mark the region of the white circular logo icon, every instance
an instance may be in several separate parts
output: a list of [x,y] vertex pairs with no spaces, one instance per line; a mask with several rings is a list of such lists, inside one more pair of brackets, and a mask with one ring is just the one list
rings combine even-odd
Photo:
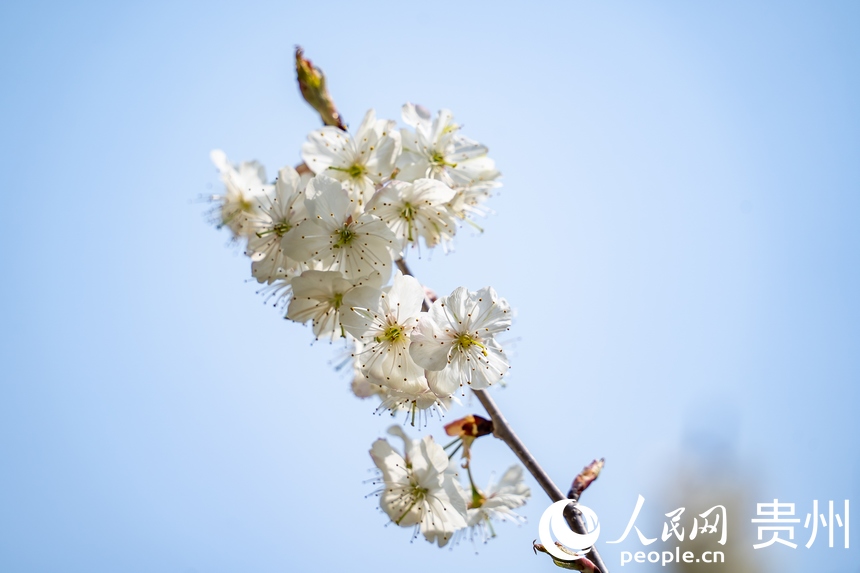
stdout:
[[[556,558],[563,561],[572,561],[580,559],[585,556],[597,540],[600,532],[600,526],[597,516],[594,511],[585,506],[577,504],[576,507],[581,513],[586,526],[587,533],[581,534],[572,531],[563,515],[565,507],[572,503],[572,500],[565,499],[554,503],[546,509],[541,518],[539,525],[539,538],[546,551]],[[569,553],[563,550],[556,544],[556,540],[567,549]]]

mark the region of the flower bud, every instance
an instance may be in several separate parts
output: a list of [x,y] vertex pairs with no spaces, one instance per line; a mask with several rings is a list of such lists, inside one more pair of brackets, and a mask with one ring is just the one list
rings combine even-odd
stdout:
[[303,56],[302,47],[296,46],[296,68],[299,87],[305,101],[318,112],[325,125],[334,126],[346,130],[341,118],[327,89],[325,76],[321,70],[313,65],[311,61]]
[[595,460],[588,465],[577,475],[572,484],[567,498],[574,499],[578,499],[581,494],[593,481],[597,479],[604,465],[604,459],[602,458],[599,460]]

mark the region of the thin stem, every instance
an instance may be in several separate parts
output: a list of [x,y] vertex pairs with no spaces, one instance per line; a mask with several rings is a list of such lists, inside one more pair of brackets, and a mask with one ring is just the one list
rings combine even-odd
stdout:
[[[516,434],[502,414],[494,400],[486,391],[472,389],[473,392],[484,407],[493,421],[495,436],[503,441],[515,454],[553,502],[568,499],[543,469]],[[587,533],[586,526],[580,512],[564,512],[571,529],[582,534]],[[602,573],[608,573],[608,569],[595,547],[586,555]]]
[[[502,440],[515,454],[553,502],[568,499],[543,469],[510,426],[493,399],[486,391],[471,389],[486,410],[493,422],[495,437]],[[587,532],[585,524],[580,511],[567,511],[565,516],[571,528],[575,531],[583,534]],[[596,548],[592,547],[586,557],[591,560],[601,573],[608,573],[608,569],[603,561]],[[403,274],[413,276],[406,262],[402,259],[398,259],[395,264]],[[425,298],[422,310],[426,311],[429,307],[429,301]]]
[[493,420],[494,435],[506,443],[536,480],[541,487],[553,502],[566,499],[561,490],[554,483],[514,432],[491,396],[485,390],[472,390]]

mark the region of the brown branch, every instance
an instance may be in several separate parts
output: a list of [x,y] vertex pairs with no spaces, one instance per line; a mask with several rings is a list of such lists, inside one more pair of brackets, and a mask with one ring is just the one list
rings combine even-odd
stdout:
[[[473,392],[487,411],[493,421],[494,427],[494,435],[503,441],[515,454],[553,502],[568,499],[546,473],[516,434],[502,414],[492,397],[484,390],[473,390]],[[574,509],[574,511],[566,511],[565,516],[571,528],[578,533],[584,534],[588,532],[580,511]],[[608,573],[608,570],[595,546],[586,556],[591,560],[601,573]],[[572,500],[573,504],[578,500]]]

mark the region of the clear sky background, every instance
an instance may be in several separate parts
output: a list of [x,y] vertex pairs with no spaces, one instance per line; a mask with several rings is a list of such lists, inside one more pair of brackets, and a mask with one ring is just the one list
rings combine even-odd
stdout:
[[[643,550],[634,536],[615,546],[640,493],[647,499],[640,528],[658,537],[665,513],[685,505],[685,520],[717,503],[727,504],[736,523],[725,551],[733,572],[742,558],[762,571],[856,572],[860,539],[855,531],[852,549],[828,548],[824,531],[808,550],[809,530],[797,527],[798,549],[777,546],[753,552],[755,504],[775,499],[796,503],[800,520],[819,502],[851,500],[860,513],[860,352],[860,231],[860,7],[854,2],[577,2],[500,4],[437,1],[433,3],[227,2],[68,3],[6,2],[0,8],[0,152],[7,169],[3,191],[0,382],[0,571],[169,573],[320,571],[555,571],[546,557],[531,554],[539,518],[549,501],[534,483],[525,526],[502,525],[489,545],[440,550],[387,523],[370,494],[368,448],[391,422],[354,397],[329,363],[342,347],[311,343],[310,329],[284,321],[253,292],[247,260],[205,221],[206,206],[194,201],[221,188],[208,151],[222,147],[232,160],[259,159],[273,178],[280,166],[298,163],[300,144],[319,121],[300,99],[291,66],[295,43],[326,71],[341,112],[354,127],[368,107],[395,120],[406,100],[452,110],[468,135],[487,144],[505,179],[482,235],[464,228],[454,253],[407,257],[420,279],[440,292],[493,285],[518,312],[509,339],[513,366],[508,387],[493,392],[508,418],[562,488],[593,457],[606,456],[606,471],[582,499],[602,518],[601,551],[616,572],[621,550]],[[474,463],[480,483],[515,461],[503,446],[487,437],[478,444]],[[482,410],[467,402],[447,418]],[[663,568],[627,565],[624,570],[655,571]]]

